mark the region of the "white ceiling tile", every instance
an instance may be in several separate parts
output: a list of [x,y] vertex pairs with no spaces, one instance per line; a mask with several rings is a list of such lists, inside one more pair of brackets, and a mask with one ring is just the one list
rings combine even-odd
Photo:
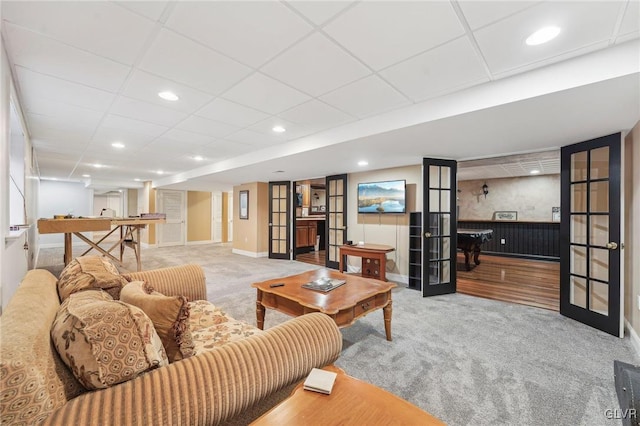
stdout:
[[261,120],[265,119],[269,115],[262,112],[221,98],[217,98],[197,111],[196,115],[213,120],[241,127],[249,126]]
[[215,138],[225,136],[238,130],[238,127],[223,123],[206,119],[201,117],[191,116],[177,126],[180,129],[197,133]]
[[534,5],[541,1],[526,1],[522,0],[514,1],[495,1],[461,0],[458,3],[468,23],[472,30],[495,22]]
[[179,2],[167,22],[167,26],[245,64],[255,67],[259,66],[300,39],[312,30],[312,27],[288,8],[279,2],[269,1],[244,1],[236,2],[214,1],[212,2]]
[[411,103],[408,99],[376,75],[372,75],[348,85],[321,97],[322,100],[332,105],[341,110],[360,118],[394,109]]
[[[583,53],[578,50],[602,43],[604,48],[612,36],[619,10],[619,2],[548,2],[535,6],[499,22],[474,32],[475,37],[487,63],[493,73],[500,73],[526,66],[536,62],[552,59],[556,61]],[[561,33],[553,41],[537,46],[526,46],[525,39],[539,29],[550,25],[561,27]]]
[[212,143],[215,139],[215,137],[192,132],[175,128],[169,131],[163,135],[163,139],[169,139],[180,142],[185,142],[189,144],[206,145]]
[[109,112],[118,115],[161,125],[172,126],[186,118],[187,114],[154,104],[140,101],[122,96],[120,96],[115,102]]
[[166,77],[172,80],[215,95],[229,88],[249,74],[251,69],[237,62],[207,48],[174,32],[163,29],[147,52],[139,67],[151,73]]
[[[198,109],[213,99],[212,95],[191,88],[182,84],[139,70],[135,70],[127,81],[125,88],[122,93],[125,96],[173,109],[187,113],[191,113]],[[174,93],[179,97],[179,101],[169,101],[159,97],[158,92],[169,91]]]
[[292,6],[315,24],[317,25],[321,25],[354,2],[347,1],[309,1],[305,0],[303,1],[287,1],[287,4]]
[[25,118],[28,120],[31,137],[43,139],[57,138],[63,141],[65,137],[71,142],[87,142],[91,137],[96,127],[89,126],[85,126],[81,123],[76,122],[70,123],[63,123],[59,120],[55,118],[47,116],[27,113]]
[[268,146],[280,143],[284,141],[284,139],[274,136],[262,133],[247,129],[243,129],[226,137],[225,140],[234,142],[238,142],[254,146]]
[[221,159],[239,155],[254,151],[255,147],[251,145],[229,141],[221,140],[212,143],[200,149],[200,153],[209,159]]
[[304,102],[310,99],[310,97],[271,78],[259,73],[255,73],[240,83],[224,94],[225,98],[238,103],[272,114],[276,114],[284,110]]
[[119,142],[125,145],[126,152],[143,147],[155,139],[157,137],[128,130],[100,126],[91,139],[92,144],[111,148],[111,144],[115,142]]
[[[271,142],[283,142],[295,139],[315,132],[316,130],[310,126],[295,124],[281,117],[272,116],[250,127],[249,130],[258,132],[268,137]],[[281,133],[274,132],[273,127],[280,126],[286,129],[286,131]]]
[[174,139],[162,137],[147,146],[147,151],[154,151],[154,158],[168,157],[172,157],[178,154],[182,154],[186,152],[191,152],[198,153],[203,147],[203,145],[198,143],[192,143],[185,141],[180,142]]
[[618,33],[620,37],[623,36],[633,34],[637,35],[640,29],[640,1],[636,0],[634,1],[629,1]]
[[23,66],[31,70],[111,92],[116,92],[122,84],[131,68],[111,60],[68,46],[32,32],[10,24],[5,24],[5,30],[8,36],[8,48],[14,64]]
[[377,2],[373,1],[360,3],[339,16],[325,27],[325,31],[336,40],[373,68],[378,70],[462,35],[464,30],[449,2]]
[[27,106],[41,99],[53,101],[61,101],[69,104],[104,112],[108,109],[116,96],[112,93],[108,92],[31,71],[23,67],[17,66],[16,71],[19,88],[22,99]]
[[415,101],[419,101],[471,85],[490,80],[467,37],[462,37],[458,39],[381,71],[380,74],[403,93]]
[[108,114],[103,122],[101,127],[126,131],[150,137],[156,137],[167,131],[169,127],[135,119],[112,114]]
[[313,127],[318,130],[343,124],[350,121],[354,121],[354,118],[322,102],[316,100],[312,100],[303,104],[297,106],[280,114],[278,116],[297,125]]
[[3,18],[10,22],[30,29],[64,43],[128,65],[132,65],[154,28],[153,22],[129,11],[111,2],[100,1],[92,2],[65,2],[61,1],[17,2],[9,2],[3,3]]
[[154,21],[158,21],[164,11],[165,7],[171,2],[167,1],[161,1],[157,0],[151,1],[134,1],[128,0],[126,1],[115,1],[115,3],[130,10],[148,18]]
[[313,96],[318,96],[339,87],[372,73],[369,69],[321,34],[315,33],[282,54],[261,69],[263,73],[275,78]]
[[66,123],[73,125],[79,122],[88,127],[94,127],[98,125],[103,117],[104,113],[89,109],[54,101],[41,99],[30,103],[25,109],[27,113],[45,116],[58,120],[62,124]]

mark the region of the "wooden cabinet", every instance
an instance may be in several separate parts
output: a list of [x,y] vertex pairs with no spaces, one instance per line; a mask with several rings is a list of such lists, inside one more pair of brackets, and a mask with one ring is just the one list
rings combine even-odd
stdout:
[[297,221],[296,228],[296,248],[307,247],[315,246],[317,234],[317,222],[313,220],[305,220],[303,221]]

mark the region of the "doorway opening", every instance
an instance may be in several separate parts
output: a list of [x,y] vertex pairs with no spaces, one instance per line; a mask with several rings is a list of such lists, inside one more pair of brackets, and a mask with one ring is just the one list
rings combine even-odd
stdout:
[[293,201],[294,207],[294,260],[315,265],[326,266],[326,215],[327,209],[326,182],[324,177],[297,181],[293,183],[294,193]]

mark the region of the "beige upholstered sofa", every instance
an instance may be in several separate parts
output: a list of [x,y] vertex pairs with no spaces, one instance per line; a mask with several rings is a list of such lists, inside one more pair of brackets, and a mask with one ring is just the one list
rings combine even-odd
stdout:
[[[288,395],[294,385],[307,375],[312,368],[331,364],[337,359],[342,347],[341,335],[334,322],[327,316],[317,313],[295,318],[262,332],[222,344],[213,349],[147,372],[131,380],[100,390],[88,391],[83,388],[60,358],[51,340],[50,329],[60,305],[55,277],[46,270],[31,270],[26,276],[0,318],[0,425],[20,424],[99,425],[150,424],[156,425],[246,423]],[[184,295],[191,300],[206,299],[204,274],[199,266],[188,265],[130,274],[129,279],[148,281],[157,291],[167,295]]]

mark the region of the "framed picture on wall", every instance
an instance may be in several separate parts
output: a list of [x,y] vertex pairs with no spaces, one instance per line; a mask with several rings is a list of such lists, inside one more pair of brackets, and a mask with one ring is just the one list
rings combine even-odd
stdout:
[[239,191],[239,219],[248,220],[248,197],[249,191],[247,190],[241,190],[243,191]]
[[516,221],[517,219],[517,212],[515,211],[495,211],[494,214],[494,220],[499,221]]

